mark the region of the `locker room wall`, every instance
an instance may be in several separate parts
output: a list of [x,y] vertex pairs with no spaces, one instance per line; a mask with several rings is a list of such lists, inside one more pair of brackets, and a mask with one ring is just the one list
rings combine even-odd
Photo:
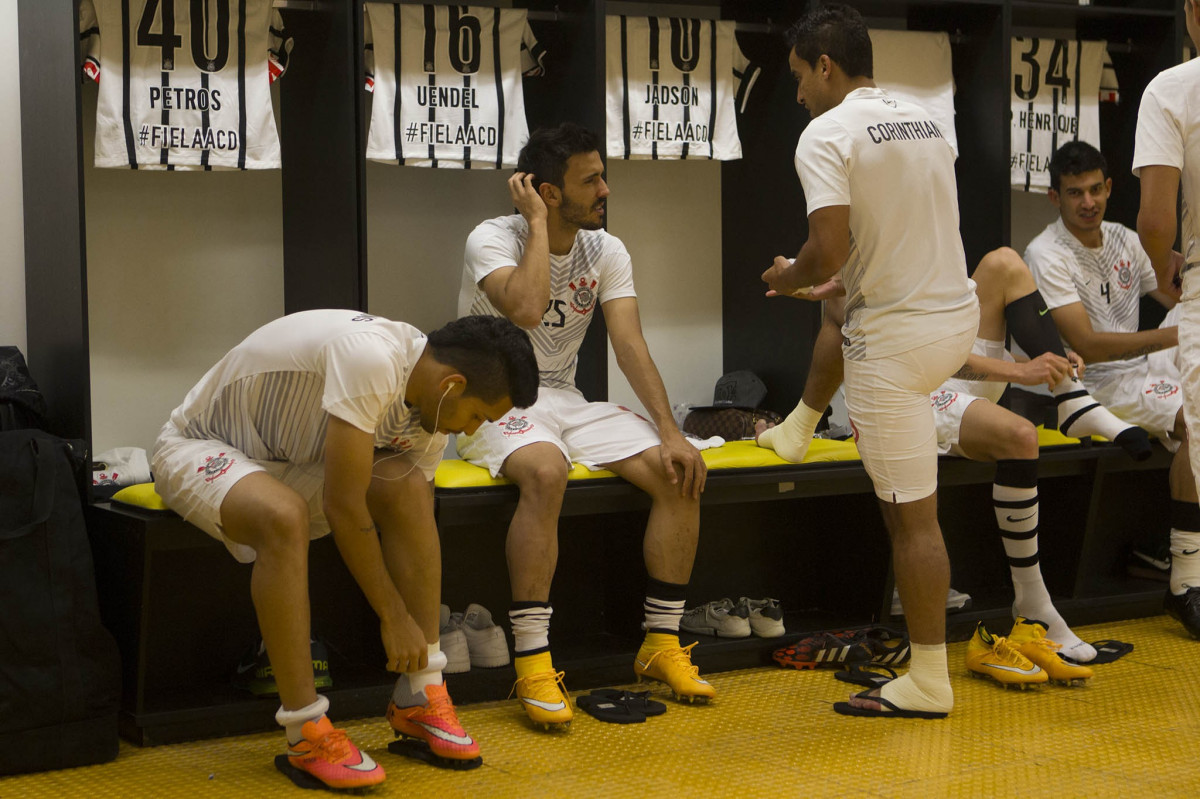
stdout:
[[93,452],[102,452],[117,445],[150,449],[163,422],[207,369],[248,333],[283,313],[282,177],[279,171],[188,173],[98,169],[92,166],[97,85],[85,83],[83,95],[83,148],[88,266],[88,294],[92,396]]
[[0,3],[0,108],[9,109],[0,119],[0,344],[17,346],[27,354],[24,264],[24,246],[20,115],[19,110],[19,58],[16,2],[5,0]]

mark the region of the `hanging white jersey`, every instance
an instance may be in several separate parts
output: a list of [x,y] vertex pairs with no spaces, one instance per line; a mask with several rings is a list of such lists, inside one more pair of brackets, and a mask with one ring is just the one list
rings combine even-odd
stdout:
[[515,167],[519,151],[529,137],[523,98],[522,76],[541,75],[544,53],[528,25],[526,10],[456,5],[447,6],[365,3],[367,89],[374,93],[367,149],[368,159],[409,165],[450,168],[492,168]]
[[1012,42],[1011,147],[1010,169],[1012,187],[1028,191],[1049,189],[1049,161],[1054,152],[1068,141],[1079,140],[1100,148],[1100,135],[1098,106],[1106,54],[1106,42],[1013,37]]
[[869,32],[872,45],[875,84],[894,98],[911,102],[926,109],[957,156],[958,150],[954,117],[954,83],[952,73],[952,52],[948,34],[944,32],[926,32],[873,29]]
[[97,167],[194,170],[280,168],[280,151],[269,86],[285,70],[292,41],[284,36],[281,17],[268,0],[80,0],[80,36],[85,49],[84,74],[99,83],[94,162]]
[[749,62],[736,43],[734,22],[695,19],[607,16],[606,21],[606,72],[607,156],[626,159],[699,159],[732,160],[742,156],[735,115],[743,110],[749,94],[761,70]]

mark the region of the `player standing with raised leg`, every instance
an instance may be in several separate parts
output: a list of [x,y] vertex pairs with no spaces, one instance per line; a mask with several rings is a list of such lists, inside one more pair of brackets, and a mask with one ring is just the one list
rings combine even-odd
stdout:
[[929,394],[966,362],[978,328],[979,310],[959,235],[953,150],[924,109],[890,97],[874,85],[871,42],[861,14],[846,5],[829,4],[804,16],[788,32],[790,69],[798,84],[797,100],[814,117],[800,136],[795,162],[807,202],[809,236],[793,263],[781,255],[763,275],[773,294],[786,296],[817,285],[807,296],[818,300],[834,288],[827,282],[840,272],[846,298],[846,322],[842,329],[847,406],[864,466],[871,477],[892,542],[894,570],[913,645],[911,670],[876,692],[864,692],[834,706],[841,714],[943,718],[954,706],[946,659],[944,602],[949,586],[949,565],[937,518],[937,441]]

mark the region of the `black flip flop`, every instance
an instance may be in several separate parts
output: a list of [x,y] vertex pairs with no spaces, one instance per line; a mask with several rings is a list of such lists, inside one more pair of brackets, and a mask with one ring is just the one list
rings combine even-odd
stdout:
[[597,695],[584,695],[576,698],[576,705],[595,718],[601,721],[620,724],[641,723],[646,722],[646,714],[633,709],[625,704]]
[[945,718],[949,713],[945,712],[925,711],[903,709],[880,696],[866,696],[856,695],[856,697],[875,702],[881,705],[881,709],[870,709],[854,707],[849,702],[838,702],[833,705],[834,711],[842,715],[880,718],[890,717],[895,718],[935,719]]
[[[1104,639],[1090,643],[1098,652],[1095,658],[1083,665],[1099,665],[1113,662],[1132,652],[1134,648],[1133,644],[1110,639]],[[1072,662],[1078,662],[1068,658],[1064,658]]]
[[840,670],[835,673],[835,678],[841,681],[869,688],[879,688],[897,677],[897,672],[889,667],[881,664],[870,663],[866,664],[851,663],[844,670]]
[[436,756],[425,741],[411,738],[403,737],[388,744],[387,748],[390,753],[411,758],[439,768],[454,770],[469,770],[477,768],[483,764],[482,757],[465,760]]
[[650,691],[633,691],[613,689],[596,689],[591,692],[591,696],[598,697],[623,705],[648,717],[663,715],[667,709],[664,703],[656,701],[650,699]]

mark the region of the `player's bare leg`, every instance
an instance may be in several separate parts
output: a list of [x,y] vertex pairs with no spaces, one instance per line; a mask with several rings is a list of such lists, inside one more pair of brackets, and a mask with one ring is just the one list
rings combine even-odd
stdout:
[[548,638],[550,615],[549,594],[558,556],[558,519],[567,482],[568,463],[554,444],[539,442],[517,449],[504,461],[503,474],[519,486],[518,504],[508,531],[506,550],[513,602],[509,614],[514,636],[514,664],[517,674],[514,692],[532,722],[547,728],[568,726],[574,715],[562,680],[563,674],[554,669]]

